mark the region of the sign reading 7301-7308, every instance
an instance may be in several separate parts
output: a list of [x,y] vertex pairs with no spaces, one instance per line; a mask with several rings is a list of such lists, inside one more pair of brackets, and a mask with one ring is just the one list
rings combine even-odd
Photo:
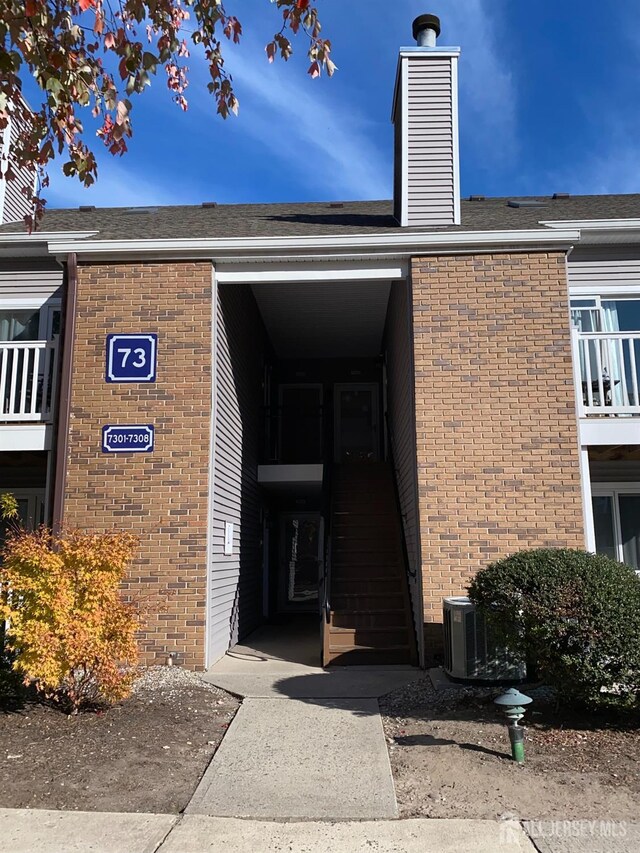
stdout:
[[157,347],[157,334],[108,334],[106,348],[106,382],[156,382]]

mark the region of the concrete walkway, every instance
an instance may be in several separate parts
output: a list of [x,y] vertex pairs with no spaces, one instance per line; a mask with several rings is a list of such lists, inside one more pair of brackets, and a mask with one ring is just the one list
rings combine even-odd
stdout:
[[393,818],[398,814],[389,760],[377,703],[374,699],[337,700],[245,699],[186,810],[188,814],[236,817],[282,819],[362,819]]
[[203,677],[216,685],[245,699],[187,808],[187,813],[223,817],[326,820],[394,818],[398,815],[389,757],[376,698],[420,676],[420,672],[410,667],[355,667],[324,670],[313,663],[320,655],[317,624],[309,626],[294,624],[293,631],[281,628],[263,628],[241,646],[237,646]]

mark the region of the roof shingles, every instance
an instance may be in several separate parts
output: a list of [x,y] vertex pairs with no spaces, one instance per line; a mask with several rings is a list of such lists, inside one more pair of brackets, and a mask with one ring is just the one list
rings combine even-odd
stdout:
[[[391,201],[364,201],[360,202],[345,202],[340,207],[328,203],[252,204],[205,206],[200,205],[142,208],[48,209],[39,228],[43,232],[99,231],[98,239],[111,240],[177,239],[299,237],[389,234],[401,228],[393,216]],[[480,201],[462,200],[462,225],[442,228],[418,228],[402,229],[409,232],[444,231],[452,232],[535,229],[541,220],[640,219],[640,194],[579,196],[557,199],[546,197],[534,197],[536,201],[544,202],[544,206],[514,207],[508,205],[509,198],[490,198]],[[18,223],[10,223],[0,227],[0,234],[23,232],[23,226]]]

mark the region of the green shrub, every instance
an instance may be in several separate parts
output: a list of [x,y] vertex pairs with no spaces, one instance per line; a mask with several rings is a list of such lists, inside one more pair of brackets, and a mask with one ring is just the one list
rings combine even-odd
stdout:
[[604,556],[569,549],[537,549],[518,553],[480,570],[469,587],[469,596],[486,614],[503,640],[512,648],[534,664],[539,676],[556,691],[560,700],[567,704],[590,707],[637,704],[640,697],[640,579],[631,568]]

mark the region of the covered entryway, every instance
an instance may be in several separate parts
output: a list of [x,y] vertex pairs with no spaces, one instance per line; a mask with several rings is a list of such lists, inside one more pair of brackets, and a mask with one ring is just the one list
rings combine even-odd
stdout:
[[404,281],[313,282],[218,284],[216,299],[215,421],[213,448],[213,509],[208,624],[208,658],[210,665],[232,648],[232,655],[259,654],[265,640],[277,659],[304,660],[314,664],[415,664],[422,623],[417,542],[417,509],[412,365],[408,289]]

